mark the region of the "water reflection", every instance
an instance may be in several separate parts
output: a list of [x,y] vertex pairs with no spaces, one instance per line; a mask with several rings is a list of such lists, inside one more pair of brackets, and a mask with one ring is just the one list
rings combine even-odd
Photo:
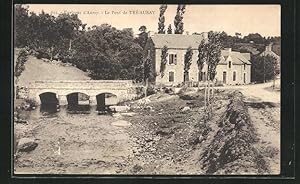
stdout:
[[40,112],[42,113],[46,113],[51,114],[55,113],[59,111],[59,105],[55,103],[49,103],[47,104],[41,104],[40,108]]
[[69,104],[67,107],[67,112],[71,114],[89,114],[91,110],[91,106],[89,105],[85,105]]

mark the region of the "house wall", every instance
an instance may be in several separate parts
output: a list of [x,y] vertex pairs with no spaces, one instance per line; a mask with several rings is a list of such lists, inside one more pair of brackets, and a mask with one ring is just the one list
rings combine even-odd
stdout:
[[[187,51],[184,49],[168,49],[168,54],[177,54],[177,64],[169,64],[169,56],[167,57],[167,61],[166,68],[164,72],[164,76],[162,77],[160,72],[161,60],[161,49],[155,49],[155,69],[157,74],[155,83],[158,85],[160,84],[169,85],[176,85],[184,82],[184,55]],[[239,84],[249,84],[251,79],[251,65],[247,65],[244,71],[244,65],[236,65],[232,64],[231,68],[229,68],[228,64],[221,64],[217,66],[216,73],[217,71],[216,77],[215,77],[217,81],[223,81],[223,71],[226,71],[226,84],[231,85]],[[199,72],[197,63],[198,57],[198,50],[193,50],[192,63],[190,67],[189,74],[189,81],[198,81]],[[169,72],[174,72],[174,82],[169,82]],[[207,73],[207,66],[205,63],[202,71]],[[237,80],[233,81],[233,74],[234,70],[236,73],[236,79]],[[246,83],[245,83],[243,78],[244,72],[246,75]],[[230,61],[232,58],[228,57],[227,61]]]
[[[246,65],[245,71],[244,69],[244,65],[232,65],[230,69],[229,66],[229,65],[221,64],[223,65],[218,65],[216,71],[217,72],[216,77],[215,77],[217,81],[223,81],[223,72],[226,71],[226,84],[228,85],[245,84],[249,84],[251,79],[251,65]],[[236,79],[237,80],[233,81],[233,73],[236,72]],[[244,72],[246,74],[246,78],[245,82],[247,83],[244,83]]]

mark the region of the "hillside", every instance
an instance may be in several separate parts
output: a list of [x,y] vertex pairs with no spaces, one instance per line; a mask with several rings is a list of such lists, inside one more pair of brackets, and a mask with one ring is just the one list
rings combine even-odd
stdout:
[[[38,80],[89,80],[90,78],[86,73],[73,66],[68,66],[63,64],[59,62],[52,63],[43,61],[42,59],[37,59],[37,58],[33,56],[29,56],[28,59],[27,63],[25,65],[25,69],[23,73],[21,75],[19,82],[20,86],[26,86],[31,82]],[[17,57],[17,56],[19,49],[15,49],[15,61]]]

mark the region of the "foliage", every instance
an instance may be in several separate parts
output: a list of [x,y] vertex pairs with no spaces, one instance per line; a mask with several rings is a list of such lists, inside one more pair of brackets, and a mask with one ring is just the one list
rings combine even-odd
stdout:
[[172,29],[171,24],[169,24],[167,32],[168,34],[172,34]]
[[28,58],[28,54],[26,50],[25,49],[21,49],[18,55],[16,62],[14,74],[17,79],[19,78],[21,74],[25,69],[25,63],[27,62]]
[[177,10],[177,11],[174,21],[175,30],[174,31],[175,34],[182,34],[184,32],[183,25],[184,25],[183,20],[183,15],[185,12],[185,5],[178,5]]
[[14,31],[15,35],[15,47],[23,47],[27,46],[38,53],[38,57],[44,58],[44,57],[48,58],[52,60],[54,56],[59,55],[70,47],[71,40],[79,34],[84,30],[85,24],[82,24],[81,21],[76,14],[61,14],[56,17],[48,14],[43,11],[39,14],[36,14],[32,12],[28,13],[28,8],[23,5],[16,5],[15,10],[15,27]]
[[30,41],[28,37],[26,36],[30,33],[28,25],[28,5],[27,7],[21,4],[16,4],[15,6],[14,29],[14,42],[15,46],[19,47],[23,47],[27,45],[28,45],[29,41]]
[[251,81],[256,82],[262,82],[274,79],[276,75],[277,75],[280,73],[279,64],[276,59],[276,58],[270,55],[265,55],[267,56],[253,56],[251,60],[252,65],[251,66]]
[[74,40],[73,44],[72,49],[74,53],[70,61],[74,63],[77,67],[83,70],[90,71],[91,78],[96,80],[103,79],[108,79],[112,80],[117,79],[135,79],[140,80],[143,72],[142,68],[143,64],[143,55],[141,46],[137,43],[133,36],[133,32],[132,29],[127,29],[119,30],[112,26],[107,24],[102,24],[89,31],[84,32],[81,36]]
[[198,47],[198,58],[197,63],[199,72],[200,70],[201,72],[204,66],[204,64],[207,59],[207,52],[203,52],[203,51],[208,50],[208,44],[204,43],[207,41],[205,40],[201,40],[201,41]]
[[146,33],[147,29],[146,26],[142,25],[139,29],[140,33],[139,32],[138,36],[135,41],[143,48],[145,48],[148,38],[148,34]]
[[145,60],[144,72],[144,76],[145,78],[144,80],[148,79],[154,76],[151,75],[153,74],[152,67],[153,69],[152,60],[150,56],[148,56]]
[[164,75],[164,72],[166,67],[168,52],[168,47],[166,45],[162,48],[161,57],[161,64],[160,69],[161,77],[165,76]]
[[191,47],[188,47],[188,48],[185,54],[184,59],[184,73],[187,74],[188,74],[190,67],[192,63],[192,61],[193,51]]
[[165,24],[165,18],[164,14],[167,8],[167,5],[161,5],[159,9],[160,9],[160,12],[158,26],[158,34],[165,34],[165,27],[164,22]]
[[203,67],[203,63],[205,62],[207,64],[208,68],[207,67],[208,80],[214,80],[216,73],[216,68],[220,60],[221,55],[222,43],[222,39],[224,36],[224,32],[216,32],[210,31],[208,34],[208,40],[206,41],[202,41],[199,46],[198,51],[199,49],[198,62],[197,60],[198,66],[199,68]]

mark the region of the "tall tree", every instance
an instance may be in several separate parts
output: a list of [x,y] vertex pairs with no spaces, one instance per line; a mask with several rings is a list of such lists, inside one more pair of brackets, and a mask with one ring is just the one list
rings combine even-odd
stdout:
[[172,29],[171,24],[169,24],[167,32],[168,34],[172,34]]
[[211,84],[210,82],[214,80],[216,73],[216,68],[220,60],[221,55],[222,43],[222,38],[224,38],[224,32],[220,33],[221,32],[215,32],[211,31],[209,32],[208,33],[208,39],[206,40],[201,41],[200,46],[199,44],[198,51],[199,51],[197,64],[198,64],[199,72],[201,72],[204,63],[208,64],[207,65],[207,71],[208,89],[205,88],[205,96],[204,101],[206,114],[207,114],[206,118],[210,118],[212,112],[212,108],[210,104],[210,95],[214,90],[210,88]]
[[177,11],[174,21],[175,30],[174,31],[175,34],[182,34],[184,32],[183,25],[184,25],[183,20],[183,15],[185,12],[185,5],[178,5],[177,10]]
[[208,50],[208,43],[207,45],[206,40],[202,40],[199,45],[198,50],[198,58],[197,63],[199,72],[201,72],[203,70],[204,64],[207,60],[207,52],[203,52],[207,50]]
[[206,41],[202,41],[199,46],[198,50],[199,50],[198,60],[198,64],[199,68],[203,67],[203,65],[204,61],[207,65],[208,80],[210,81],[214,80],[216,73],[216,68],[220,60],[221,54],[221,50],[223,46],[222,43],[223,33],[210,31],[208,34],[208,40]]
[[160,69],[161,77],[165,76],[164,75],[164,72],[166,68],[168,53],[168,47],[166,45],[162,48],[161,57],[161,62]]
[[192,61],[193,51],[191,47],[188,47],[188,48],[184,56],[184,81],[189,81],[189,73],[190,67],[192,63]]
[[165,24],[165,18],[164,14],[167,8],[167,5],[161,5],[159,9],[160,11],[159,17],[158,28],[158,34],[165,34],[165,27],[164,22]]

